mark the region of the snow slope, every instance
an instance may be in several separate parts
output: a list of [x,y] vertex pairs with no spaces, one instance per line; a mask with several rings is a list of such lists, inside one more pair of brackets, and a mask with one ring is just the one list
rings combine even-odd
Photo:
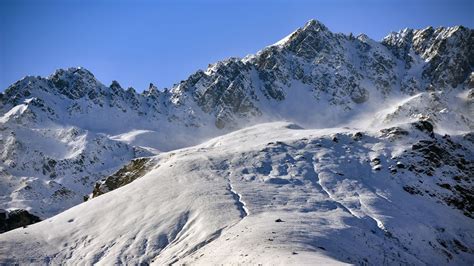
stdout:
[[[127,185],[88,201],[42,222],[0,235],[0,261],[4,263],[60,263],[81,264],[150,263],[158,265],[169,264],[303,264],[314,263],[341,264],[346,263],[365,264],[436,264],[471,265],[474,261],[474,223],[471,217],[444,201],[445,196],[456,194],[440,184],[465,185],[467,180],[454,180],[452,175],[472,174],[473,144],[472,135],[459,135],[446,138],[414,124],[399,125],[407,134],[375,130],[364,132],[356,128],[303,129],[295,124],[277,122],[257,125],[221,136],[196,146],[160,154],[152,158],[154,166],[142,177]],[[411,169],[411,165],[419,166],[424,156],[410,152],[420,150],[413,145],[421,141],[431,141],[443,146],[455,142],[454,148],[445,148],[455,158],[466,158],[465,165],[458,168],[445,164],[436,167],[434,176]],[[423,192],[417,193],[405,187],[408,183]]]

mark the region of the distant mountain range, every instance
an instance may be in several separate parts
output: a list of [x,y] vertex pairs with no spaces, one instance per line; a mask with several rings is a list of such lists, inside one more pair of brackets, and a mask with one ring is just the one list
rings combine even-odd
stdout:
[[312,20],[280,41],[244,58],[232,58],[212,64],[204,71],[200,70],[168,90],[158,90],[153,84],[140,94],[132,88],[123,89],[117,81],[106,87],[89,71],[80,67],[58,70],[49,77],[27,76],[8,87],[0,96],[0,232],[59,215],[37,224],[0,235],[0,262],[11,263],[165,263],[304,263],[309,261],[381,264],[473,264],[474,256],[474,30],[462,26],[403,30],[389,35],[379,43],[364,35],[355,36],[333,33],[319,21]]

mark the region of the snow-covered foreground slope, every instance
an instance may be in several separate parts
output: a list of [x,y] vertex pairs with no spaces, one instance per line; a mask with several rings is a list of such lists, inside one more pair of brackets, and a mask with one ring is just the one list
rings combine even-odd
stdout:
[[350,124],[359,127],[383,127],[430,118],[438,132],[454,134],[473,131],[474,70],[474,30],[462,26],[431,28],[419,30],[406,29],[389,35],[379,43],[362,34],[357,36],[334,33],[318,21],[312,20],[281,41],[245,58],[232,58],[212,64],[205,70],[199,70],[170,89],[159,90],[153,84],[140,94],[132,88],[124,89],[115,80],[108,87],[98,81],[90,71],[80,67],[60,69],[47,77],[28,76],[14,83],[0,94],[0,210],[25,209],[43,220],[82,202],[98,180],[113,173],[132,159],[191,146],[238,129],[264,122],[289,121],[310,128],[342,127]]
[[474,261],[474,222],[472,218],[472,199],[461,206],[454,203],[472,195],[473,151],[473,134],[441,136],[433,132],[429,122],[421,122],[365,132],[355,128],[340,128],[308,130],[293,124],[278,122],[257,125],[212,139],[200,145],[152,156],[150,167],[144,176],[127,185],[90,200],[42,222],[0,235],[0,263],[109,264],[117,263],[192,264],[311,264],[368,263],[374,265],[391,264],[435,264],[472,265]]

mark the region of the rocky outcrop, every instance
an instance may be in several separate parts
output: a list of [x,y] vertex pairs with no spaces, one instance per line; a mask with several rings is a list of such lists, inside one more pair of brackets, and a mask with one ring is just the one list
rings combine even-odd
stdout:
[[128,184],[141,177],[146,174],[150,167],[150,158],[139,158],[133,160],[128,164],[123,167],[115,173],[107,177],[103,180],[95,185],[94,189],[92,193],[92,197],[96,197],[113,190]]
[[0,234],[20,227],[25,227],[31,224],[37,223],[37,222],[41,221],[39,217],[31,214],[27,211],[21,209],[9,211],[3,210],[0,209]]
[[[474,145],[471,133],[453,138],[448,135],[441,136],[431,133],[430,138],[420,140],[412,145],[411,149],[406,150],[399,156],[392,158],[401,163],[406,170],[415,174],[418,180],[409,180],[404,188],[408,193],[437,199],[448,205],[458,209],[462,211],[464,215],[474,219],[474,187],[473,183],[474,171],[474,162],[470,159],[472,155],[472,149]],[[426,121],[415,125],[419,130],[426,132],[433,129],[431,125]]]

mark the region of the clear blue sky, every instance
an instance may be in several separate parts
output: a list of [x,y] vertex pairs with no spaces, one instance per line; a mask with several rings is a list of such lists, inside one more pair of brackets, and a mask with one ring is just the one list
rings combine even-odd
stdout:
[[98,79],[108,86],[114,78],[124,87],[132,86],[140,92],[152,82],[160,88],[171,86],[199,69],[205,69],[208,64],[232,56],[243,57],[279,40],[312,18],[319,20],[334,32],[353,33],[365,33],[377,41],[390,32],[405,28],[422,28],[430,25],[437,26],[463,25],[474,28],[474,0],[468,0],[407,0],[403,1],[351,0],[302,1],[292,0],[261,1],[257,0],[241,1],[219,0],[196,1],[94,0],[0,0],[0,92],[10,84],[26,75],[48,75],[58,68],[82,66],[92,71]]

